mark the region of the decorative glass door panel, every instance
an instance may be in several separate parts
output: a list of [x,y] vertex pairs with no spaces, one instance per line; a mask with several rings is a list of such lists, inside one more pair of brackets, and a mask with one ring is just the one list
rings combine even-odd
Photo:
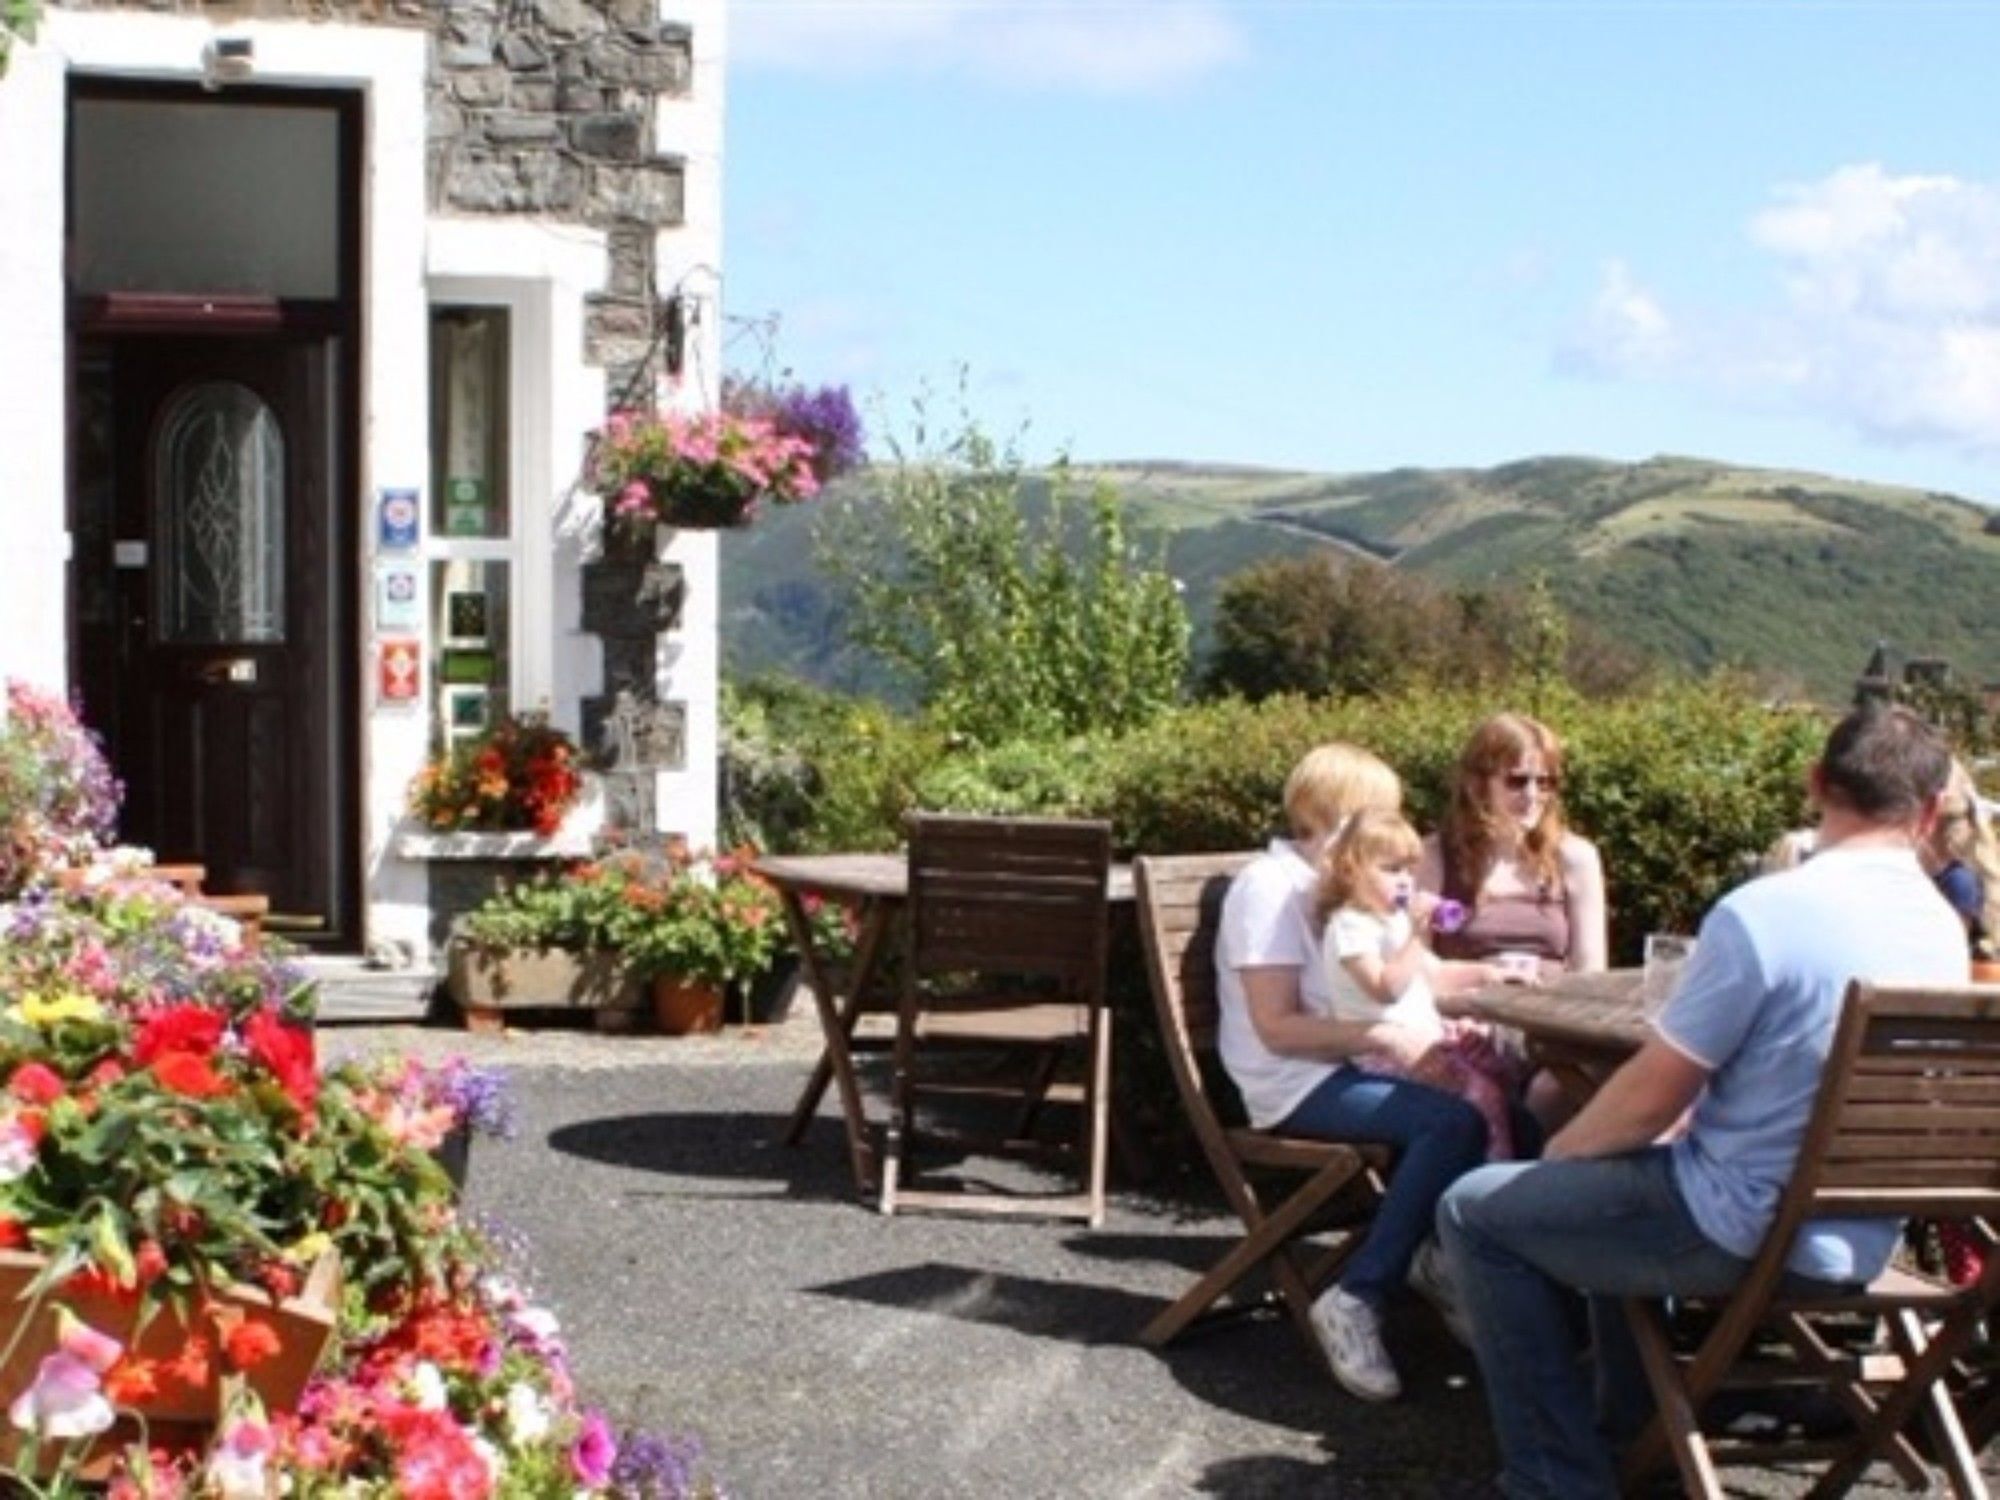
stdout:
[[235,382],[209,382],[175,396],[161,421],[154,480],[161,553],[154,575],[158,589],[158,640],[169,645],[244,645],[281,643],[285,638],[285,460],[283,436],[271,409],[251,391]]

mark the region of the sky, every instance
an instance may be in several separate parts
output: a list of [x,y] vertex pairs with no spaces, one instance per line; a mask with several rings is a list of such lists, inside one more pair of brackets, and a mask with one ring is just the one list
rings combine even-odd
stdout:
[[875,432],[905,434],[919,393],[947,412],[962,372],[972,413],[1037,459],[1212,461],[1331,472],[1498,463],[1552,453],[1635,460],[1666,452],[1936,489],[2000,505],[2000,0],[1654,0],[729,0],[723,305],[728,369],[850,384]]

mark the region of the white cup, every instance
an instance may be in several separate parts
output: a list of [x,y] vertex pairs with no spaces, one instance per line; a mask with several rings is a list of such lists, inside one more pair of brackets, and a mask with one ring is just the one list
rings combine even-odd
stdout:
[[1540,977],[1540,960],[1534,953],[1521,951],[1504,951],[1493,955],[1492,963],[1501,970],[1505,983],[1531,983]]
[[1657,1014],[1669,1000],[1678,983],[1683,969],[1696,950],[1696,939],[1685,935],[1659,933],[1647,935],[1644,942],[1644,964],[1641,989],[1642,1006],[1649,1017]]

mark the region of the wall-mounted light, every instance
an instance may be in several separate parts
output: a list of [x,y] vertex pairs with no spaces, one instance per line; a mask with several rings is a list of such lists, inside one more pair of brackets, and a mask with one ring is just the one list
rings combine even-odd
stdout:
[[679,291],[669,295],[660,308],[659,334],[665,368],[668,375],[677,376],[682,372],[685,361],[686,336],[692,320],[687,300]]
[[243,36],[216,36],[205,45],[202,54],[202,86],[212,92],[227,84],[244,82],[252,77],[255,70],[254,39]]

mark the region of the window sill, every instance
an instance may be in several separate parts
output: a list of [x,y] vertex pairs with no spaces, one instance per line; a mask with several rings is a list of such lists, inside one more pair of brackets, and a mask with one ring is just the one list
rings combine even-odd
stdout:
[[416,830],[397,833],[394,843],[395,854],[404,859],[422,861],[460,860],[521,861],[589,858],[596,852],[594,831],[565,828],[546,838],[529,831],[483,832],[436,832]]

